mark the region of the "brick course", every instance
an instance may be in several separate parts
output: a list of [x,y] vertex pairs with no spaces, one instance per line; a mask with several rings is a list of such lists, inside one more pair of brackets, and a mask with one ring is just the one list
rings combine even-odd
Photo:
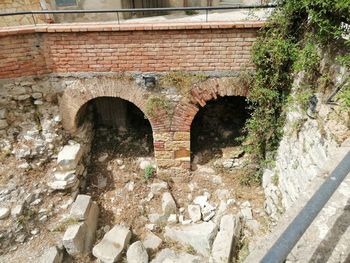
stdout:
[[225,24],[228,28],[217,28],[220,24],[195,24],[199,28],[192,29],[191,25],[185,24],[176,25],[171,24],[145,25],[125,25],[121,26],[104,24],[95,26],[87,25],[50,25],[34,27],[28,27],[6,28],[0,29],[0,79],[27,76],[34,76],[49,73],[84,72],[126,72],[130,71],[153,72],[182,71],[240,71],[242,67],[251,68],[249,52],[256,36],[260,23],[255,24],[251,22],[250,27],[239,28],[237,23]]

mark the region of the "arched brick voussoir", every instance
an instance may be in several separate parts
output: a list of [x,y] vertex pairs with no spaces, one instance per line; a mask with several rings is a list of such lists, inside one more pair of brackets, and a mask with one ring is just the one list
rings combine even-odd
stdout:
[[190,98],[183,98],[178,104],[175,109],[172,121],[171,128],[172,131],[190,131],[192,122],[200,107],[204,107],[208,101],[215,99],[219,97],[230,96],[242,96],[246,97],[248,95],[248,91],[247,86],[240,82],[239,77],[219,77],[217,78],[210,78],[198,84],[195,84],[190,90]]
[[145,110],[145,107],[148,96],[148,92],[142,89],[135,84],[134,81],[122,78],[102,77],[104,78],[95,78],[79,79],[75,81],[65,89],[62,97],[60,101],[60,110],[62,119],[63,127],[71,133],[77,132],[77,118],[80,110],[86,103],[95,98],[102,97],[117,97],[128,101],[136,105],[145,115],[149,119],[152,129],[159,127],[165,127],[167,124],[160,124],[159,121],[170,122],[163,119],[155,119],[148,116]]

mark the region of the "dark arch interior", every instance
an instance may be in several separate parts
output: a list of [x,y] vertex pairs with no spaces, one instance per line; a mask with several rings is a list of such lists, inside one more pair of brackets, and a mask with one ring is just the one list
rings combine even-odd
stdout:
[[244,134],[243,127],[249,115],[248,107],[245,97],[235,96],[231,96],[229,97],[221,97],[216,100],[207,102],[206,106],[199,110],[194,119],[191,126],[191,159],[200,164],[204,164],[209,162],[213,159],[222,157],[222,149],[228,147],[239,146],[240,142],[236,139]]
[[149,156],[153,155],[153,142],[152,129],[150,123],[141,110],[131,102],[119,98],[111,97],[98,97],[86,103],[79,112],[77,118],[78,127],[88,118],[94,125],[95,132],[92,149],[93,154],[100,148],[113,154],[126,156]]

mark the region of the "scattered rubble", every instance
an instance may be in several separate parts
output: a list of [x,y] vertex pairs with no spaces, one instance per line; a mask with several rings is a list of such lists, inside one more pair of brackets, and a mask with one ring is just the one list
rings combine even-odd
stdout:
[[128,244],[130,240],[131,236],[131,232],[128,227],[119,225],[115,225],[109,232],[105,234],[102,240],[96,245],[94,247],[92,251],[93,255],[104,263],[112,263],[117,261],[121,256],[121,254]]

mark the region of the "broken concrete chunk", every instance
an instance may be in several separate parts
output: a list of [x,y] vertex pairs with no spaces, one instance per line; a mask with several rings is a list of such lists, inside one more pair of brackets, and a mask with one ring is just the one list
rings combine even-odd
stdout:
[[92,202],[91,206],[90,207],[89,212],[85,221],[85,222],[87,226],[87,230],[85,240],[85,250],[86,252],[90,252],[95,240],[95,236],[97,227],[98,220],[99,210],[98,206],[96,202]]
[[148,218],[151,223],[159,224],[160,223],[166,223],[168,219],[168,216],[167,215],[163,215],[155,213],[156,214],[150,214],[149,213]]
[[235,241],[239,240],[240,228],[240,224],[239,217],[234,215],[226,215],[222,217],[220,224],[220,229],[214,241],[211,255],[210,260],[211,263],[227,263],[231,262],[232,253],[234,248]]
[[146,249],[152,251],[156,251],[160,246],[162,242],[162,239],[157,236],[151,232],[148,232],[145,237],[143,241],[143,244]]
[[148,263],[148,255],[146,249],[140,241],[137,241],[130,245],[130,246],[127,251],[127,262],[130,263]]
[[162,197],[162,208],[163,214],[169,216],[171,214],[175,214],[177,209],[176,204],[172,196],[169,192],[165,192]]
[[212,222],[203,222],[205,223],[198,224],[178,226],[171,227],[167,226],[165,228],[165,237],[169,238],[180,243],[184,246],[192,246],[196,251],[204,256],[209,257],[212,243],[215,236],[217,232],[217,226]]
[[6,207],[0,207],[0,220],[5,219],[9,216],[10,212],[10,209]]
[[60,181],[68,181],[76,178],[75,171],[76,170],[72,170],[70,171],[55,171],[53,174],[53,178],[54,176],[55,180]]
[[202,208],[207,204],[208,197],[203,195],[202,196],[198,196],[193,200],[194,204],[200,205],[201,209]]
[[247,220],[251,220],[253,219],[252,210],[250,207],[246,207],[241,209],[241,213],[244,219]]
[[105,263],[111,263],[115,262],[120,259],[122,252],[129,242],[131,237],[131,232],[128,227],[120,225],[115,225],[110,231],[105,234],[103,238],[98,244],[94,246],[92,253],[98,259]]
[[59,181],[59,180],[48,182],[48,185],[51,189],[56,190],[64,190],[68,189],[73,188],[79,183],[79,181],[76,176],[73,177],[65,181]]
[[58,153],[57,163],[59,168],[61,171],[74,170],[79,162],[82,156],[82,150],[81,145],[77,143],[78,144],[68,145],[64,146],[62,150]]
[[195,223],[196,222],[200,221],[201,219],[201,210],[199,205],[189,205],[188,207],[188,211],[190,219]]
[[22,215],[24,208],[24,203],[22,203],[17,205],[11,210],[11,214],[13,217],[17,217],[21,215]]
[[53,246],[46,250],[43,255],[39,258],[39,262],[42,263],[61,263],[63,259],[63,254],[61,251],[60,252],[56,246]]
[[80,254],[84,253],[85,247],[85,242],[86,224],[84,223],[81,223],[73,225],[68,226],[68,227],[63,237],[63,245],[66,249],[68,253],[69,254],[74,256]]
[[85,195],[78,195],[75,201],[72,206],[70,213],[71,217],[81,221],[86,219],[89,212],[90,207],[92,202],[91,200],[91,196]]
[[147,187],[150,187],[152,193],[156,194],[163,189],[168,189],[168,184],[166,182],[162,181],[161,182],[153,183]]

